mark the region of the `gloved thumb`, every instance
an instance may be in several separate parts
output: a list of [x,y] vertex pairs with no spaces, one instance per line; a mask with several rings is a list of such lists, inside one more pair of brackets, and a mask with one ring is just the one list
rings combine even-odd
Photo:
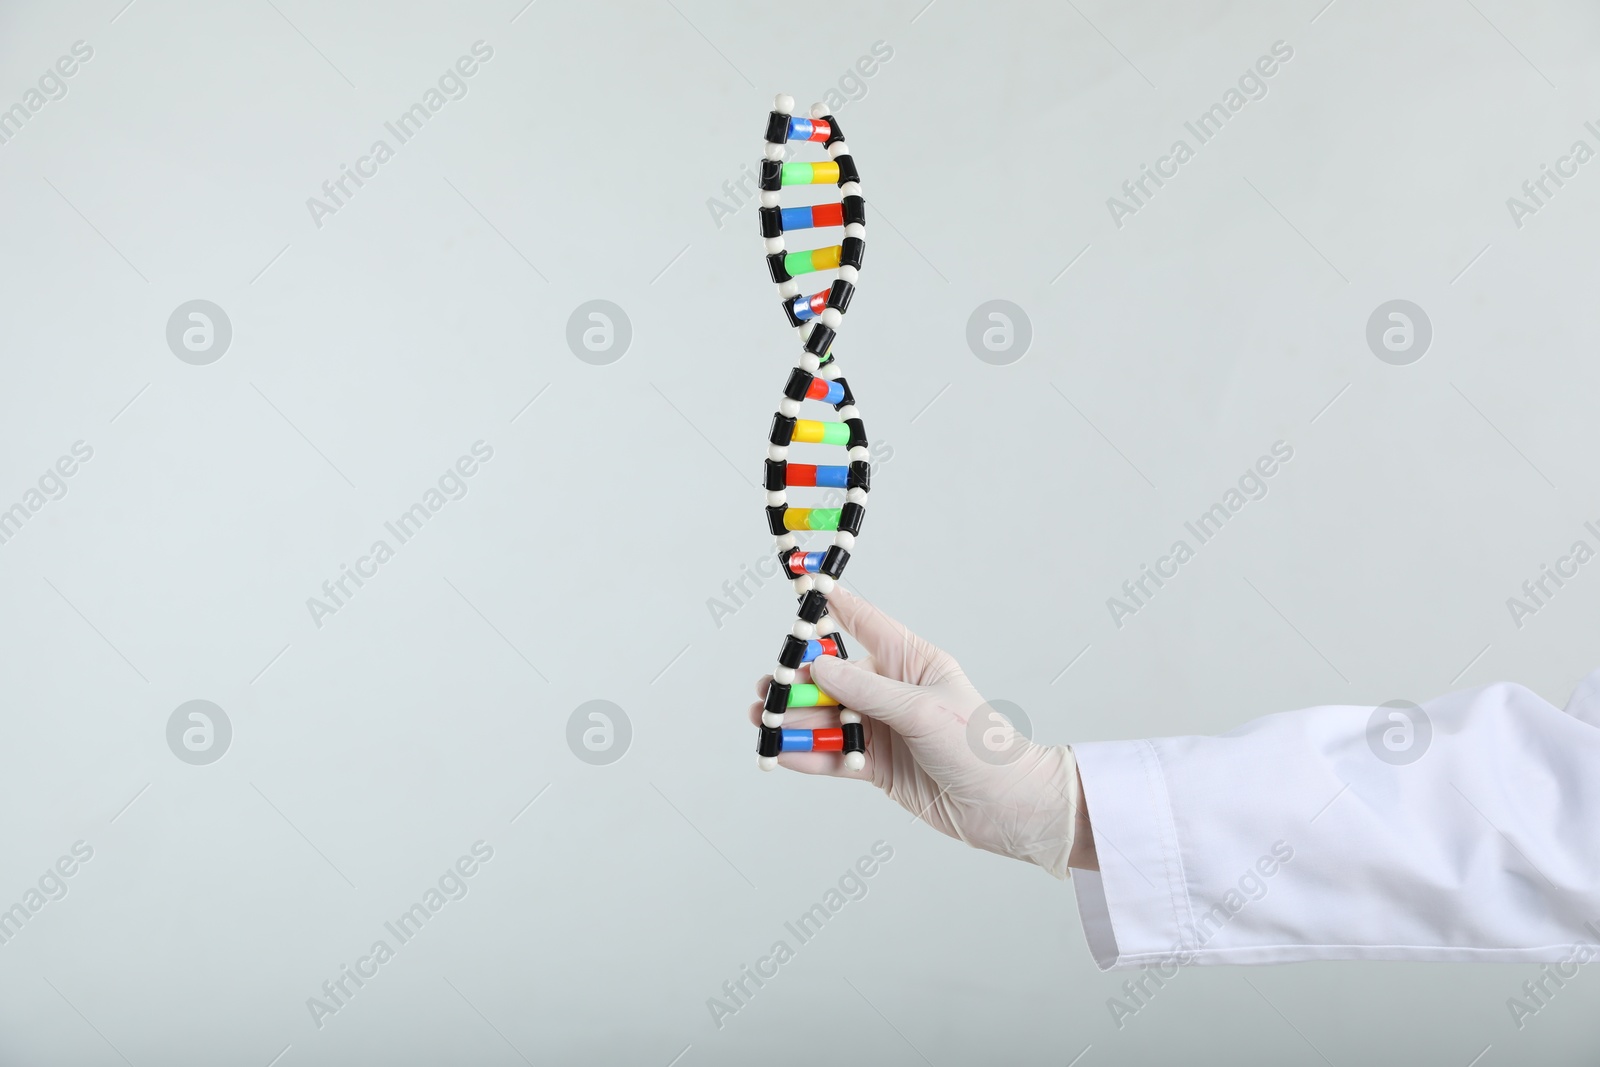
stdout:
[[925,688],[890,679],[832,656],[822,656],[811,662],[811,678],[823,691],[837,698],[843,707],[872,717],[903,734],[914,736],[929,733],[937,721],[938,705]]

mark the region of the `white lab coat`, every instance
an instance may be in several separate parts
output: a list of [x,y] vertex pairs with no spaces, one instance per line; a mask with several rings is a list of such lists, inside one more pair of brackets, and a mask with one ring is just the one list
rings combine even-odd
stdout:
[[1092,953],[1101,968],[1362,959],[1450,961],[1564,961],[1600,944],[1600,675],[1599,670],[1580,684],[1563,712],[1518,684],[1499,683],[1447,695],[1422,705],[1426,723],[1379,712],[1386,720],[1369,730],[1373,707],[1325,706],[1268,716],[1218,736],[1074,744],[1101,870],[1073,872],[1080,915]]

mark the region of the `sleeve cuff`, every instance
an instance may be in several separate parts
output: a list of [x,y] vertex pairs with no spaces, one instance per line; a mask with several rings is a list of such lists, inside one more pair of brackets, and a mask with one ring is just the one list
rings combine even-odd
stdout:
[[1074,744],[1100,871],[1076,871],[1074,881],[1080,917],[1093,958],[1102,970],[1177,958],[1183,963],[1192,951],[1190,932],[1194,929],[1190,899],[1167,787],[1157,751],[1148,740]]

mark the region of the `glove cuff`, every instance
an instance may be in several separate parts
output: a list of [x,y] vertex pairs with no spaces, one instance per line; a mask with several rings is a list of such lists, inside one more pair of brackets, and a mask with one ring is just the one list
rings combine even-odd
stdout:
[[1083,798],[1074,754],[1069,746],[1059,745],[1044,749],[1039,770],[1043,776],[1038,812],[1038,835],[1024,847],[1019,857],[1034,863],[1058,879],[1070,877],[1069,860],[1072,854]]

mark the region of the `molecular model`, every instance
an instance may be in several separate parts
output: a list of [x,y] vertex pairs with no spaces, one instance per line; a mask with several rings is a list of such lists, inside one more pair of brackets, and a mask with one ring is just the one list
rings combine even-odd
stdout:
[[[759,219],[768,268],[790,325],[796,328],[802,349],[798,365],[790,371],[770,432],[764,479],[768,525],[777,542],[781,572],[790,577],[799,596],[797,620],[785,639],[764,701],[758,745],[759,764],[764,771],[774,769],[780,752],[839,751],[850,769],[860,769],[866,760],[864,732],[859,713],[840,708],[840,727],[803,730],[783,727],[788,708],[838,706],[838,701],[813,684],[796,682],[797,669],[823,655],[848,656],[843,640],[827,610],[827,597],[844,570],[863,520],[869,487],[868,439],[849,386],[841,376],[831,347],[852,298],[864,255],[865,211],[858,172],[837,122],[820,103],[812,106],[810,119],[793,115],[794,98],[780,94],[768,119],[760,175],[761,203]],[[843,506],[837,508],[788,506],[788,488],[817,487],[845,490]],[[780,191],[792,186],[837,186],[839,201],[781,208]],[[785,233],[823,228],[843,228],[842,243],[799,251],[786,250]],[[789,450],[795,443],[845,447],[847,463],[818,464],[789,461]],[[796,531],[832,531],[833,541],[825,550],[808,551],[797,546]],[[823,145],[827,161],[786,162],[787,145]],[[797,277],[821,271],[838,272],[828,288],[803,296]],[[799,418],[803,400],[832,404],[840,421]]]

